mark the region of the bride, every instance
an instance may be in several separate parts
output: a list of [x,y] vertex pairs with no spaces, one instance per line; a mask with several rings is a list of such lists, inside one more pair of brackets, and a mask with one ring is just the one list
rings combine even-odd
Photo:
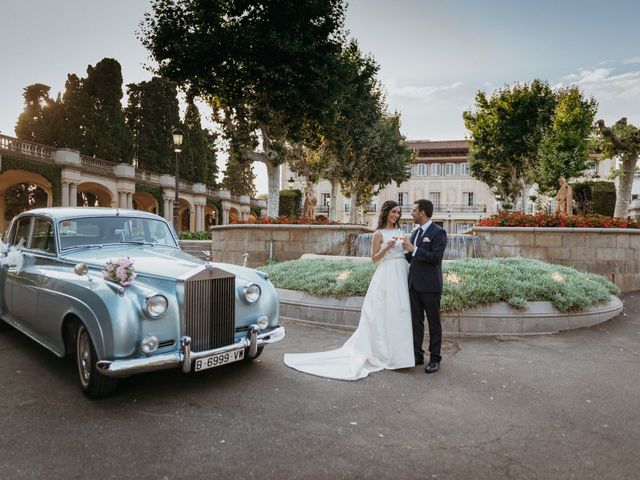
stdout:
[[356,380],[366,377],[369,373],[387,369],[397,369],[415,366],[413,351],[413,340],[407,278],[409,266],[405,258],[402,244],[403,234],[398,223],[401,213],[400,205],[393,201],[386,201],[382,207],[379,219],[378,227],[373,236],[371,257],[374,262],[380,262],[373,276],[364,299],[359,325],[354,333],[341,348],[331,351],[301,354],[285,354],[284,361],[287,366],[303,372],[324,377],[346,380]]

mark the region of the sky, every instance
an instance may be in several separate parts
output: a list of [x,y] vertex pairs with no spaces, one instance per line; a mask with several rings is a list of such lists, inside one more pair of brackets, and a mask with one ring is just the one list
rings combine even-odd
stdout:
[[[595,97],[599,105],[597,116],[610,124],[625,116],[633,124],[640,127],[640,3],[636,0],[539,0],[534,2],[523,0],[351,0],[347,8],[346,27],[365,53],[372,55],[380,66],[379,78],[386,91],[389,110],[401,112],[402,132],[408,140],[441,140],[462,139],[467,136],[461,113],[472,108],[477,90],[489,93],[505,85],[541,79],[553,86],[577,84],[586,95]],[[150,8],[150,0],[0,0],[0,133],[13,136],[16,121],[23,108],[22,88],[34,82],[51,85],[51,97],[62,91],[68,72],[86,76],[86,68],[107,56],[121,62],[125,84],[151,79],[152,61],[136,36],[140,21]],[[256,163],[258,193],[266,193],[266,168]]]

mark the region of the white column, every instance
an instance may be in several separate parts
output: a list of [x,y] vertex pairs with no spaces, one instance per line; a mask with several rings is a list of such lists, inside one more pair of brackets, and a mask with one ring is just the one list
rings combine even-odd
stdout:
[[165,220],[170,221],[171,221],[172,212],[170,199],[166,197],[163,197],[163,204],[164,216]]
[[118,208],[126,208],[126,193],[124,192],[119,192],[118,194],[119,198],[118,203]]
[[229,223],[229,209],[227,208],[223,208],[222,213],[222,224],[224,225],[228,225]]
[[65,207],[69,206],[69,183],[67,182],[62,182],[61,197],[61,206]]
[[74,183],[70,183],[69,187],[69,206],[73,207],[77,206],[77,185]]
[[126,194],[127,207],[125,208],[129,209],[133,209],[133,193],[130,192]]

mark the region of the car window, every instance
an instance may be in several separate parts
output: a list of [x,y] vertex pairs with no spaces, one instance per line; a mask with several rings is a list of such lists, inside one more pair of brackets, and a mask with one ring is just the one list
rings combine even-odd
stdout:
[[31,217],[23,217],[18,220],[15,228],[13,237],[10,242],[10,245],[17,246],[24,246],[29,236],[30,227],[31,221]]
[[36,217],[34,223],[32,236],[29,245],[29,249],[38,250],[49,253],[56,253],[55,238],[52,222],[45,218],[40,217]]
[[176,243],[166,222],[157,219],[117,216],[110,217],[89,217],[61,221],[59,225],[61,248],[66,249],[82,245],[101,245],[137,242],[159,244],[177,247]]

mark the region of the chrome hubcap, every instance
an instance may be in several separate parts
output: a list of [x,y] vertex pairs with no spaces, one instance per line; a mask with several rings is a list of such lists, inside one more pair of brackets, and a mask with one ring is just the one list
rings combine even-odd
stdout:
[[82,326],[78,334],[77,348],[78,368],[81,382],[85,385],[87,385],[89,381],[91,373],[90,371],[91,367],[91,354],[89,337],[85,328]]

